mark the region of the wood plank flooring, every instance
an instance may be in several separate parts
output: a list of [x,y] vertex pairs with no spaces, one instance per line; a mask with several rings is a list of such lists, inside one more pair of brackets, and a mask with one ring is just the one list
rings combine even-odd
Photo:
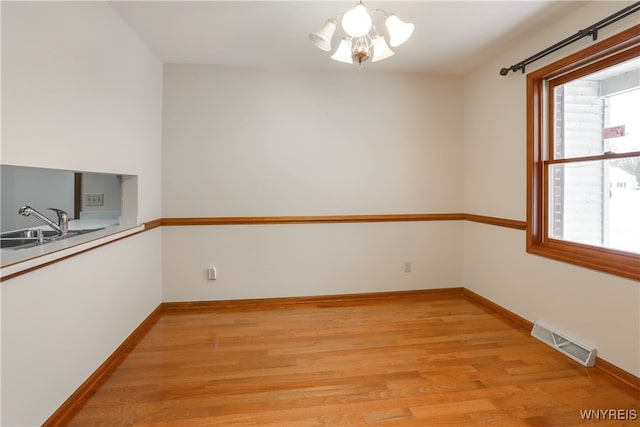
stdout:
[[[413,296],[361,303],[306,304],[248,309],[230,307],[225,309],[165,312],[118,368],[71,420],[69,426],[350,426],[363,425],[390,426],[516,426],[639,425],[640,393],[595,369],[584,368],[529,336],[527,332],[461,296],[434,298]],[[616,409],[616,416],[599,412],[600,421],[583,421],[580,411]]]

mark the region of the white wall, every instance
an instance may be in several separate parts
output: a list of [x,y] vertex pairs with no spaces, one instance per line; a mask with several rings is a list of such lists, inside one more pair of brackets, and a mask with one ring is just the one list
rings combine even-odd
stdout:
[[[164,76],[163,157],[163,217],[363,214],[460,212],[462,207],[461,145],[462,91],[461,78],[366,72],[350,69],[340,72],[299,69],[165,65]],[[164,228],[164,294],[166,300],[202,300],[311,295],[459,286],[461,277],[460,244],[462,224],[436,221],[432,223],[346,224]],[[206,282],[203,269],[215,262],[222,278],[216,283]],[[412,261],[415,272],[403,273],[403,261]]]
[[165,67],[163,134],[163,216],[304,215],[411,212],[453,212],[462,209],[461,185],[462,91],[460,78],[361,72],[353,68],[340,72],[300,69],[225,67],[170,64]]
[[[2,163],[73,170],[139,175],[138,212],[140,222],[160,218],[160,158],[162,65],[136,35],[105,2],[2,2]],[[117,242],[2,283],[2,425],[41,425],[67,398],[161,302],[161,231],[155,230]]]
[[[525,250],[525,232],[472,223],[466,223],[464,229],[464,286],[531,321],[544,321],[587,343],[597,346],[599,356],[635,375],[640,376],[640,287],[638,282],[528,254]],[[526,76],[519,72],[503,77],[498,74],[499,69],[524,59],[569,35],[598,21],[629,4],[617,2],[593,2],[559,22],[520,42],[499,57],[492,59],[465,79],[464,174],[465,212],[522,220],[526,220]],[[552,56],[527,67],[529,72],[593,43],[589,37]],[[635,15],[599,32],[600,40],[638,23]]]
[[160,211],[160,153],[156,150],[160,132],[159,125],[161,104],[160,98],[161,65],[139,38],[105,2],[2,2],[2,96],[3,100],[2,163],[27,166],[50,167],[68,170],[140,175],[139,188],[146,200],[140,203],[140,221],[157,218]]
[[[164,301],[222,300],[321,295],[457,287],[461,284],[462,223],[457,221],[448,222],[285,225],[274,225],[167,227],[163,228],[164,252],[163,280],[165,284]],[[206,281],[206,268],[215,265],[218,271],[218,280]],[[411,273],[403,272],[405,262],[411,262]]]
[[100,365],[161,302],[159,258],[161,254],[161,230],[154,230],[76,256],[71,260],[57,263],[2,283],[2,384],[3,426],[40,426]]

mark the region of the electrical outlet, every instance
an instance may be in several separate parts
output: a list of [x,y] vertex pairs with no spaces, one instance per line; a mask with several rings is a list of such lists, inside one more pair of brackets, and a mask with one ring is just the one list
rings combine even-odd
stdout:
[[217,280],[217,268],[215,267],[209,267],[207,271],[207,276],[208,280]]
[[104,194],[92,193],[90,194],[85,194],[85,206],[104,206]]
[[404,264],[404,272],[406,273],[410,273],[412,270],[412,266],[411,262],[407,261],[405,261]]

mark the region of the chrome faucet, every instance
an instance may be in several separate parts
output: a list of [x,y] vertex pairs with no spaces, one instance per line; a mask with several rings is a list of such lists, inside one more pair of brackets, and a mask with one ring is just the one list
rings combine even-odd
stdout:
[[39,219],[56,231],[61,236],[67,235],[68,230],[68,214],[64,211],[59,209],[53,208],[48,208],[56,213],[58,218],[58,225],[45,216],[33,208],[25,205],[21,207],[18,211],[19,215],[28,216],[32,215]]

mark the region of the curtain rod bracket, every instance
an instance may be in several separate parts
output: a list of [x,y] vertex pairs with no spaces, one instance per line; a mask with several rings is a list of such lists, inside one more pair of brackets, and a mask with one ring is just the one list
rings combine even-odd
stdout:
[[584,37],[591,36],[593,41],[596,41],[598,37],[598,29],[596,26],[592,26],[578,32],[576,35],[577,36],[576,40],[577,40]]

